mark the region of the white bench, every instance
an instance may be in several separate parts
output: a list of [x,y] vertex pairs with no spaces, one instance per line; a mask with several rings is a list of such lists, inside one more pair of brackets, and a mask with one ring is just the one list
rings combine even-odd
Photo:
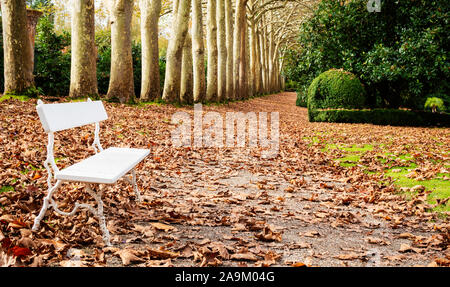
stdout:
[[[145,158],[150,152],[146,149],[124,148],[113,147],[103,150],[99,138],[99,122],[107,119],[107,114],[101,101],[91,101],[89,98],[87,102],[51,104],[45,104],[38,99],[37,111],[44,129],[48,135],[47,156],[44,165],[48,172],[48,192],[44,199],[43,205],[39,215],[35,218],[32,230],[37,232],[41,221],[50,206],[58,213],[67,216],[73,215],[80,207],[86,208],[98,217],[100,228],[103,234],[103,239],[106,245],[111,246],[110,237],[103,212],[103,203],[101,199],[101,191],[95,192],[91,184],[114,184],[119,179],[123,177],[133,185],[137,201],[142,200],[136,182],[135,166]],[[96,154],[82,161],[61,170],[57,166],[53,155],[54,133],[63,130],[82,126],[95,123],[95,133],[93,145]],[[65,181],[86,183],[86,191],[96,200],[97,208],[87,204],[80,204],[76,203],[74,209],[70,212],[64,212],[58,209],[56,203],[52,197],[60,185]],[[52,177],[56,178],[56,183],[52,185]],[[126,177],[127,173],[131,173],[131,179]]]

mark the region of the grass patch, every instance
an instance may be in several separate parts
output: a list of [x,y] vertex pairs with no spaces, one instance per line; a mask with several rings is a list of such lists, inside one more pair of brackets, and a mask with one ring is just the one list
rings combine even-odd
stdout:
[[12,186],[2,186],[0,189],[0,193],[9,192],[11,192],[15,191],[14,187]]
[[[435,204],[437,199],[444,199],[450,197],[450,180],[444,180],[444,176],[449,177],[449,173],[443,173],[437,174],[435,178],[428,180],[419,181],[414,179],[411,179],[406,176],[413,169],[417,168],[417,164],[413,162],[414,158],[410,153],[401,154],[396,154],[388,152],[378,155],[378,160],[384,164],[391,160],[396,162],[389,165],[389,168],[384,170],[384,174],[390,177],[394,180],[394,184],[398,187],[402,187],[411,188],[417,185],[423,185],[428,190],[432,191],[428,197],[428,204]],[[337,149],[343,152],[343,156],[334,160],[338,162],[341,167],[353,167],[357,165],[363,155],[367,152],[374,150],[374,144],[354,145],[345,146],[336,144],[325,144],[325,148],[322,149],[323,152],[330,152]],[[439,212],[450,211],[450,203],[435,208],[434,210]],[[312,143],[316,143],[320,141],[317,137],[307,138]],[[378,144],[378,147],[384,150],[384,146]],[[414,194],[408,193],[406,197],[410,197]],[[449,168],[447,164],[445,168]]]
[[359,162],[360,158],[360,156],[358,155],[347,155],[347,156],[340,158],[339,158],[335,160],[339,161],[341,166],[345,167],[349,167],[356,166],[357,162]]
[[0,102],[7,101],[5,100],[13,99],[22,101],[26,101],[30,100],[30,97],[25,95],[19,95],[9,94],[5,94],[0,97]]
[[[450,197],[450,181],[440,178],[436,178],[428,180],[419,181],[405,177],[410,171],[416,167],[415,163],[410,166],[408,167],[395,167],[385,171],[385,175],[390,177],[394,179],[394,184],[400,187],[405,187],[409,188],[413,187],[417,185],[422,185],[428,190],[432,191],[428,198],[428,203],[432,204],[436,203],[436,199],[444,199]],[[450,211],[450,204],[448,203],[444,206],[440,206],[435,209],[435,211]],[[400,169],[400,172],[392,172],[396,169]],[[441,176],[448,175],[449,174],[442,174]]]

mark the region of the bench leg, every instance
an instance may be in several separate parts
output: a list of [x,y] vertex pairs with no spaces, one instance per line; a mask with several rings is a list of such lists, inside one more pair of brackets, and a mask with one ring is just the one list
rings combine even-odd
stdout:
[[101,199],[102,194],[99,190],[99,192],[94,192],[92,189],[90,184],[86,185],[88,193],[96,200],[97,204],[97,210],[95,215],[96,215],[99,221],[99,225],[102,232],[102,236],[104,243],[108,246],[112,246],[110,242],[110,235],[108,230],[106,226],[106,221],[104,216],[103,207],[103,202]]
[[137,185],[136,180],[136,174],[135,169],[132,169],[132,182],[137,201],[140,202],[142,201],[140,192]]
[[51,200],[53,193],[57,190],[61,183],[61,182],[59,179],[54,186],[50,188],[47,195],[44,199],[43,205],[38,216],[35,218],[33,228],[32,226],[32,231],[36,231],[39,229],[40,223],[40,222],[45,215],[46,212],[49,206],[49,201]]

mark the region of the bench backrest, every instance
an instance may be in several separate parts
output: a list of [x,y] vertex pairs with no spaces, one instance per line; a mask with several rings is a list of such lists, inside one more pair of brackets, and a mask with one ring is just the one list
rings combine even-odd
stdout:
[[108,117],[101,101],[92,101],[90,100],[83,102],[49,104],[43,104],[42,101],[38,101],[37,110],[39,117],[44,129],[46,133],[55,132],[99,122],[107,119]]

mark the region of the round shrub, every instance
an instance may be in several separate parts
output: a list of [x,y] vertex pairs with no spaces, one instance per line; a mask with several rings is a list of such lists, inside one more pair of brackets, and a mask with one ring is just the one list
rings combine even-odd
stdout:
[[352,73],[339,69],[331,69],[321,74],[313,80],[308,89],[308,99],[307,101],[309,109],[323,109],[334,108],[356,109],[363,108],[365,104],[365,91],[363,86],[359,79]]
[[444,101],[440,98],[436,97],[428,97],[426,101],[424,107],[426,110],[430,110],[433,112],[443,112],[446,110],[445,107]]

